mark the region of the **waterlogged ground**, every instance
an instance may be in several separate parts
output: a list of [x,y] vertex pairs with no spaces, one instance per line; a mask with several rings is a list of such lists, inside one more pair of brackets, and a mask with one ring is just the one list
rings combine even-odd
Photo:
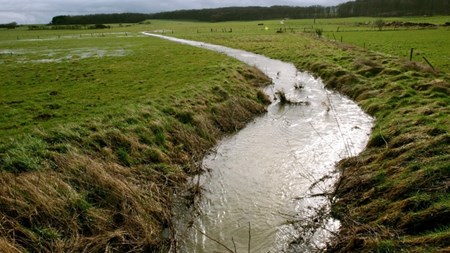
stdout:
[[[144,26],[113,28],[123,34],[108,33],[88,36],[87,31],[1,31],[0,50],[11,50],[0,53],[0,61],[8,60],[0,72],[0,138],[7,142],[11,136],[38,128],[48,132],[37,134],[44,137],[20,138],[20,145],[13,144],[13,149],[1,148],[10,163],[1,163],[6,168],[14,172],[14,161],[26,162],[26,169],[35,170],[47,155],[44,143],[50,145],[49,150],[68,150],[59,141],[97,153],[98,140],[106,140],[105,155],[108,162],[127,164],[141,161],[143,152],[130,153],[127,144],[141,137],[146,151],[153,138],[152,131],[160,129],[161,111],[170,118],[170,112],[198,112],[204,101],[216,101],[215,86],[226,88],[225,94],[236,94],[246,89],[237,85],[248,72],[228,58],[215,53],[141,36],[137,31],[150,30],[173,31],[173,35],[237,47],[291,62],[324,78],[329,86],[339,89],[358,101],[365,110],[377,117],[376,129],[363,155],[344,164],[343,182],[338,192],[339,202],[333,207],[342,222],[337,248],[352,251],[438,251],[447,247],[449,230],[446,220],[449,208],[447,188],[448,154],[448,76],[445,67],[448,48],[445,38],[448,28],[402,31],[389,49],[385,40],[391,32],[352,32],[340,22],[329,30],[319,19],[317,25],[324,29],[324,39],[315,39],[307,34],[313,20],[291,21],[284,25],[293,28],[293,33],[275,33],[280,21],[264,21],[269,30],[261,29],[257,22],[195,23],[156,21]],[[279,136],[265,144],[233,137],[217,148],[218,154],[205,160],[205,165],[212,167],[217,160],[220,166],[211,171],[211,177],[202,178],[202,185],[208,187],[201,219],[194,222],[196,228],[213,236],[232,249],[234,240],[241,252],[247,252],[248,224],[251,223],[251,248],[266,251],[284,248],[291,232],[298,223],[289,221],[303,220],[308,203],[320,204],[320,198],[303,198],[310,193],[280,194],[286,191],[273,192],[259,188],[267,184],[276,189],[277,173],[293,170],[284,176],[310,185],[312,176],[320,177],[323,165],[312,166],[312,172],[303,168],[303,163],[276,155],[283,162],[264,169],[263,164],[271,164],[270,154],[261,151],[246,155],[238,146],[266,147],[280,146],[297,159],[311,160],[328,155],[329,149],[317,148],[314,155],[302,156],[307,142],[296,136],[298,131],[324,136],[325,132],[309,132],[308,127],[294,124],[284,116],[300,115],[298,108],[305,110],[318,109],[313,119],[324,117],[337,118],[342,130],[348,117],[336,117],[332,106],[344,102],[327,98],[319,103],[310,102],[302,96],[309,89],[295,90],[290,85],[284,88],[290,98],[304,103],[298,106],[269,107],[269,115],[276,130],[261,131],[260,137]],[[161,246],[160,241],[153,241],[145,231],[162,231],[157,223],[146,220],[161,221],[164,215],[156,202],[130,201],[129,196],[139,201],[141,194],[152,198],[162,192],[158,187],[153,193],[144,188],[139,195],[123,193],[123,189],[97,188],[100,180],[92,180],[91,174],[78,175],[78,169],[72,170],[69,164],[79,164],[79,156],[75,156],[62,168],[62,178],[55,180],[53,172],[28,172],[12,177],[4,172],[4,207],[12,211],[6,221],[14,225],[19,213],[24,217],[33,217],[34,223],[25,222],[26,234],[21,227],[3,229],[5,239],[14,247],[24,245],[37,251],[66,248],[74,250],[73,240],[80,243],[79,252],[94,247],[121,249],[132,245],[137,248],[145,241]],[[54,50],[64,56],[76,49],[93,50],[126,49],[126,55],[119,57],[94,57],[56,62],[20,63],[11,60],[11,52],[40,52],[33,60],[52,58],[46,50]],[[143,210],[134,203],[144,204],[155,212],[142,212],[135,217],[145,225],[137,226],[128,219],[126,225],[116,223],[117,205],[100,208],[87,198],[88,194],[98,194],[104,192],[134,210]],[[227,251],[194,229],[188,231],[190,244],[187,252]],[[76,201],[61,205],[61,190],[59,182],[72,176],[83,185],[72,185]],[[85,166],[96,173],[106,173],[122,185],[122,177],[117,177],[117,171],[97,162]],[[272,215],[275,226],[262,233],[255,222],[272,220],[263,213]],[[277,73],[274,62],[265,70],[275,81],[284,79],[284,72]],[[311,237],[304,237],[291,252],[306,252]],[[415,48],[413,58],[416,62],[407,62],[390,54],[409,54],[411,46]],[[71,229],[99,223],[99,234]],[[154,183],[137,174],[126,185],[134,186],[134,178],[139,179],[138,188]],[[235,150],[239,151],[239,160],[230,165],[222,164]],[[422,56],[426,56],[440,72],[434,72],[422,64]],[[119,243],[110,244],[123,231],[132,235]],[[173,157],[187,157],[185,153],[163,148],[161,152],[172,152]],[[167,177],[173,177],[173,169],[161,177],[161,185],[167,186]],[[229,188],[227,176],[244,183]],[[270,197],[272,202],[258,202],[260,192]],[[16,195],[17,185],[31,190],[22,195]],[[296,183],[284,184],[280,189],[295,189]],[[219,33],[222,27],[233,28],[233,33]],[[252,99],[257,95],[253,92],[238,95]],[[382,44],[373,44],[375,40],[366,40],[369,33]],[[245,204],[241,207],[231,209],[229,203]],[[138,172],[127,168],[118,175]],[[127,139],[118,146],[113,140],[123,140],[123,134]],[[48,131],[63,122],[64,128]],[[343,43],[331,43],[335,38],[339,40],[342,35]],[[36,192],[38,197],[30,198],[28,192]],[[366,48],[348,47],[347,42]],[[292,150],[287,148],[293,144],[302,145]],[[259,118],[250,128],[264,122]],[[80,127],[88,118],[94,121]],[[329,220],[329,228],[338,225]],[[344,138],[329,143],[343,143]],[[47,210],[48,203],[57,209]],[[237,173],[233,167],[236,162],[239,166]],[[321,124],[311,123],[316,130]],[[47,230],[49,222],[56,226]],[[214,185],[219,185],[216,191],[211,190]],[[362,126],[354,125],[353,132]],[[210,32],[215,26],[219,32]],[[105,220],[111,227],[102,225]],[[261,183],[251,181],[261,178]],[[152,122],[150,131],[145,129]],[[269,206],[274,212],[266,212]],[[149,111],[147,105],[156,109]],[[76,123],[74,128],[67,123]]]
[[62,33],[57,35],[50,33],[42,32],[42,34],[39,33],[34,36],[26,33],[22,34],[18,33],[16,37],[11,36],[3,38],[0,42],[0,64],[29,63],[49,63],[54,62],[59,63],[64,61],[79,60],[90,58],[115,57],[120,57],[132,54],[133,49],[125,43],[118,46],[116,43],[105,43],[92,46],[94,41],[114,38],[118,39],[123,38],[133,38],[143,36],[135,33],[125,32],[93,33],[67,34]]
[[[264,101],[258,86],[270,82],[261,72],[225,55],[155,38],[143,37],[103,37],[85,38],[75,35],[73,39],[24,41],[23,34],[30,36],[32,31],[21,31],[19,43],[11,31],[1,31],[0,50],[8,54],[19,52],[38,52],[47,58],[49,52],[99,54],[89,49],[118,48],[130,49],[129,54],[119,57],[88,57],[77,60],[65,60],[60,62],[20,63],[10,61],[0,67],[0,197],[2,224],[0,228],[0,252],[18,251],[23,252],[97,252],[102,251],[125,252],[169,252],[173,242],[170,238],[160,236],[172,219],[170,207],[173,191],[187,187],[185,178],[198,170],[196,163],[217,141],[219,137],[241,127],[255,116],[264,112]],[[237,110],[234,118],[227,117],[231,111]]]
[[26,50],[24,49],[10,50],[12,49],[0,50],[0,63],[5,63],[9,61],[13,61],[19,63],[39,63],[60,62],[70,60],[76,60],[88,58],[115,57],[125,56],[130,50],[123,48],[101,47],[97,48],[97,47],[85,47],[81,48],[59,49]]
[[[47,129],[60,124],[83,122],[107,114],[111,118],[118,118],[124,111],[133,110],[138,106],[153,104],[165,108],[169,103],[181,103],[180,101],[193,101],[193,95],[185,89],[203,94],[217,83],[223,85],[225,80],[231,79],[229,67],[240,63],[233,59],[211,52],[144,36],[140,34],[125,33],[101,36],[70,36],[60,31],[60,39],[54,30],[50,35],[40,30],[39,40],[31,41],[26,40],[39,37],[32,31],[17,31],[17,37],[9,33],[0,38],[0,60],[1,64],[0,77],[0,137],[32,130],[37,127]],[[212,60],[217,58],[217,64],[211,64]],[[179,95],[178,99],[168,98]],[[190,108],[177,106],[186,110]]]
[[333,164],[346,157],[353,156],[360,152],[367,142],[372,124],[372,119],[368,116],[352,101],[336,93],[325,90],[322,82],[306,73],[298,72],[293,65],[243,51],[202,43],[163,37],[172,40],[221,52],[257,67],[273,79],[274,84],[266,89],[267,93],[274,98],[276,92],[282,90],[294,104],[282,105],[277,98],[269,108],[267,114],[258,118],[238,133],[222,141],[213,153],[204,159],[204,166],[209,172],[201,181],[205,194],[201,205],[201,213],[194,223],[194,228],[186,232],[190,235],[185,242],[188,252],[222,252],[226,248],[213,240],[217,240],[233,249],[235,245],[238,252],[248,250],[249,227],[250,225],[251,249],[255,252],[279,252],[288,250],[291,242],[296,240],[300,243],[294,247],[302,252],[314,251],[317,247],[323,246],[330,234],[328,230],[335,231],[339,226],[339,222],[328,219],[319,222],[323,228],[312,231],[304,231],[309,238],[299,241],[298,222],[313,215],[316,209],[327,205],[327,199],[315,195],[329,191],[337,176]]

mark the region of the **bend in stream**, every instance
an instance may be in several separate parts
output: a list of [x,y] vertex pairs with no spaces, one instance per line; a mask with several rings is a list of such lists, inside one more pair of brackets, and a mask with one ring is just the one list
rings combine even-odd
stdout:
[[[200,215],[194,221],[194,229],[188,230],[182,252],[226,252],[225,248],[207,237],[212,237],[238,252],[248,252],[249,224],[251,225],[251,252],[315,252],[317,248],[324,247],[333,232],[339,228],[339,222],[328,217],[311,221],[316,215],[329,212],[329,200],[321,194],[330,192],[339,175],[335,168],[335,163],[346,157],[354,156],[363,150],[368,140],[373,121],[371,117],[366,114],[351,100],[335,92],[326,90],[321,80],[313,77],[309,73],[298,72],[293,64],[280,61],[244,51],[201,42],[191,41],[154,34],[143,34],[224,53],[245,63],[256,66],[273,80],[273,85],[264,89],[272,98],[277,90],[283,90],[290,100],[306,102],[301,105],[282,105],[276,100],[270,105],[266,114],[257,118],[238,133],[222,140],[213,153],[204,158],[203,166],[211,171],[202,177],[202,185],[206,190],[200,205]],[[302,225],[313,225],[314,229],[308,230],[302,229]],[[296,90],[295,85],[304,87]],[[180,210],[179,217],[184,215]]]

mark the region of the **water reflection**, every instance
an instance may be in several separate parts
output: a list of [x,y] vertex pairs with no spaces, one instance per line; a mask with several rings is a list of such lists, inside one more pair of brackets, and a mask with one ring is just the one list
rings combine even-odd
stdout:
[[[290,100],[308,102],[301,105],[282,105],[276,100],[269,106],[267,114],[256,119],[238,133],[221,141],[213,153],[204,158],[203,165],[211,171],[202,178],[202,185],[206,190],[201,206],[201,213],[194,223],[195,227],[202,232],[192,229],[183,252],[226,252],[225,248],[207,237],[203,233],[225,244],[233,251],[235,246],[238,252],[248,252],[249,222],[251,226],[251,252],[287,252],[293,239],[298,241],[295,252],[307,252],[324,243],[330,235],[330,231],[335,231],[339,226],[339,222],[331,219],[316,222],[325,227],[305,234],[309,236],[299,237],[297,226],[302,223],[292,223],[288,221],[307,219],[316,208],[328,209],[326,197],[320,194],[329,191],[338,176],[334,166],[336,162],[344,158],[358,154],[366,145],[372,125],[372,119],[367,115],[351,100],[339,94],[325,89],[321,81],[306,73],[298,72],[292,64],[283,62],[247,52],[204,43],[154,35],[163,38],[224,53],[246,63],[257,67],[274,80],[274,84],[264,90],[273,97],[276,91],[283,90]],[[300,84],[303,88],[294,88]]]

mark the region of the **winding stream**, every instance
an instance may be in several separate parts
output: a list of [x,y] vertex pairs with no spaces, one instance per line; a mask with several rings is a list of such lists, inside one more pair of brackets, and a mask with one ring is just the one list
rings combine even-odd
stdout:
[[[265,92],[274,98],[276,91],[283,90],[291,101],[303,102],[299,105],[282,105],[276,100],[270,105],[266,114],[257,118],[238,133],[221,141],[214,151],[203,160],[203,166],[211,171],[202,178],[202,186],[206,189],[201,206],[201,213],[194,223],[197,230],[191,229],[182,252],[228,252],[225,248],[207,237],[205,234],[221,242],[231,249],[237,248],[237,252],[248,252],[249,228],[250,223],[251,252],[289,252],[293,248],[291,241],[302,238],[295,246],[295,252],[313,252],[315,248],[323,246],[330,236],[330,232],[339,229],[339,222],[330,218],[318,221],[320,226],[317,230],[307,231],[300,235],[295,223],[286,222],[306,220],[319,208],[329,208],[327,199],[320,194],[330,190],[338,176],[334,166],[341,159],[356,155],[363,150],[368,140],[372,125],[372,119],[367,115],[351,100],[335,92],[324,89],[324,83],[307,73],[299,72],[292,64],[283,62],[240,50],[199,42],[184,40],[155,34],[143,33],[146,35],[158,37],[177,42],[221,52],[260,69],[273,80],[273,85],[266,88]],[[303,86],[298,90],[293,86]]]

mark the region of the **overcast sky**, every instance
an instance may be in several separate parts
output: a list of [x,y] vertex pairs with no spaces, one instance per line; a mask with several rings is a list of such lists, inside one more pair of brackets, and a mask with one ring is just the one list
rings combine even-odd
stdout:
[[16,22],[20,24],[36,24],[49,23],[52,17],[58,15],[75,15],[84,14],[107,13],[135,12],[144,13],[151,13],[184,9],[196,9],[235,6],[267,6],[278,5],[301,6],[320,5],[329,6],[348,1],[349,0],[252,0],[0,0],[0,23]]

